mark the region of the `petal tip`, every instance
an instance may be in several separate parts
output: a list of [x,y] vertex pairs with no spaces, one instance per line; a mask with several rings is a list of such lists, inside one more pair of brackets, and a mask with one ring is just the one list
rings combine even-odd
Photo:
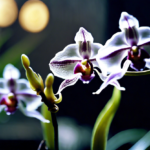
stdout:
[[80,26],[78,33],[77,31],[76,35],[74,39],[77,44],[79,41],[85,42],[83,41],[91,41],[89,42],[93,43],[93,39],[94,40],[90,32],[88,32],[85,28],[81,27]]

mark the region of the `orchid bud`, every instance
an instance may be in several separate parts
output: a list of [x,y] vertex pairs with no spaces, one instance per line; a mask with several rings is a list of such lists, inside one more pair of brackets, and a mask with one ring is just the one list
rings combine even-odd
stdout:
[[44,89],[44,86],[43,81],[40,75],[38,73],[38,75],[33,71],[31,67],[28,66],[30,66],[30,62],[28,57],[24,54],[23,53],[21,57],[22,63],[26,71],[26,76],[30,84],[30,86],[33,90],[37,92],[38,95],[41,91],[45,90]]
[[50,103],[56,104],[60,103],[62,100],[62,96],[60,92],[59,94],[59,98],[57,99],[54,94],[53,91],[53,87],[52,86],[54,81],[54,77],[53,74],[49,73],[51,74],[48,74],[46,79],[45,82],[46,88],[45,86],[44,93],[45,95],[48,100],[52,102]]

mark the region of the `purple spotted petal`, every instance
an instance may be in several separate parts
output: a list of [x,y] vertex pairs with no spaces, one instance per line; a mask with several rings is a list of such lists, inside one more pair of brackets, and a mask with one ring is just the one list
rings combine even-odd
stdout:
[[138,46],[141,46],[146,44],[150,44],[150,27],[141,27],[138,29],[139,35],[139,39]]
[[58,94],[67,87],[70,86],[74,85],[78,80],[81,76],[83,74],[79,73],[74,75],[77,75],[75,77],[71,79],[67,79],[63,81],[59,87],[57,94]]
[[66,60],[64,61],[52,61],[49,66],[50,66],[50,70],[54,73],[55,76],[65,79],[71,79],[75,77],[74,70],[75,67],[78,62],[81,62],[81,60]]
[[73,76],[75,76],[73,71],[75,66],[76,66],[77,63],[82,61],[82,59],[79,54],[78,49],[78,45],[74,44],[72,44],[65,47],[63,51],[57,53],[55,57],[51,60],[49,65],[51,70],[54,74],[54,75],[64,79],[71,79],[75,77]]
[[20,101],[19,106],[19,108],[24,115],[30,117],[32,117],[38,119],[43,122],[48,123],[51,121],[45,119],[39,112],[34,110],[30,111],[26,110],[26,109]]
[[120,87],[119,83],[116,82],[117,80],[123,77],[126,72],[128,68],[131,63],[131,61],[130,60],[126,60],[122,69],[116,71],[108,76],[106,80],[105,78],[105,80],[98,90],[92,94],[98,94],[105,88],[110,84],[115,86],[115,87],[119,89],[123,89],[124,91],[124,88],[122,87]]
[[22,102],[23,100],[26,105],[26,109],[30,111],[30,110],[34,110],[38,108],[38,107],[42,105],[41,98],[41,97],[36,95],[36,91],[35,93],[34,91],[30,89],[25,89],[27,90],[21,90],[23,91],[16,92],[17,98],[20,102],[20,99]]
[[121,15],[119,22],[119,27],[123,32],[125,28],[126,28],[126,29],[130,27],[130,28],[134,26],[137,28],[139,27],[139,22],[138,21],[134,16],[130,15],[126,12],[122,12]]
[[4,79],[12,79],[10,78],[15,79],[19,79],[20,75],[20,73],[18,69],[11,64],[7,64],[9,65],[6,65],[4,69],[3,74]]

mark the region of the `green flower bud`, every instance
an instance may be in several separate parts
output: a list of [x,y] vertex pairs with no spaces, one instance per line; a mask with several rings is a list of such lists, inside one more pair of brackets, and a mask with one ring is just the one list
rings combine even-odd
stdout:
[[24,54],[23,53],[21,57],[22,63],[26,71],[26,76],[30,84],[30,86],[33,90],[37,92],[38,95],[41,91],[45,90],[44,89],[44,86],[43,81],[40,75],[38,73],[38,75],[33,71],[31,67],[28,66],[30,66],[30,62],[28,57]]

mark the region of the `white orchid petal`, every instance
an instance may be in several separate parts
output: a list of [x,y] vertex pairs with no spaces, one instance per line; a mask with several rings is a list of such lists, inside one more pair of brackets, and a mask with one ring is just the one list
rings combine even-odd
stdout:
[[0,112],[6,108],[6,105],[0,105]]
[[99,59],[98,57],[97,61],[99,64],[99,66],[101,70],[104,75],[111,74],[113,72],[115,71],[113,70],[117,70],[121,69],[121,63],[123,59],[127,56],[128,50],[123,50],[125,51],[119,51],[115,53],[117,54],[110,56],[112,57],[110,57],[103,59]]
[[75,67],[77,63],[82,61],[82,59],[79,54],[78,49],[78,45],[74,44],[70,44],[72,45],[69,45],[62,51],[56,54],[56,56],[51,60],[49,65],[51,70],[54,74],[54,75],[64,79],[69,79],[74,78],[75,74],[74,76],[74,67]]
[[118,90],[125,91],[125,88],[120,86],[119,82],[116,80],[117,81],[112,81],[114,82],[110,83],[110,85],[115,86]]
[[104,45],[97,43],[91,43],[91,54],[90,59],[96,59],[97,54],[98,56],[98,52],[103,46]]
[[30,89],[29,81],[25,79],[20,79],[16,80],[16,82],[17,86],[16,91],[18,91],[26,89]]
[[59,62],[54,62],[50,63],[50,69],[54,74],[55,76],[65,79],[71,79],[75,77],[74,70],[74,69],[78,62],[81,62],[79,61],[75,61],[70,60],[61,62],[57,61]]
[[128,53],[128,49],[131,47],[127,45],[125,41],[125,39],[124,32],[119,32],[115,34],[114,34],[111,39],[110,39],[106,42],[105,46],[101,48],[98,52],[97,58],[96,59],[99,64],[99,66],[103,74],[107,75],[109,73],[113,72],[115,70],[119,70],[121,68],[121,64],[122,60],[126,57]]
[[89,32],[82,27],[80,27],[78,33],[77,31],[76,35],[74,39],[77,44],[79,43],[77,42],[83,41],[81,42],[88,41],[93,42],[94,39],[93,38],[90,32]]
[[116,71],[111,74],[105,79],[103,83],[97,91],[92,94],[98,94],[105,88],[110,84],[115,86],[119,89],[126,90],[122,87],[120,87],[120,84],[116,82],[117,80],[122,78],[126,72],[128,68],[131,63],[131,61],[130,60],[126,60],[124,64],[122,69]]
[[150,59],[144,59],[145,63],[146,62],[145,66],[150,69]]
[[15,79],[19,79],[20,75],[20,73],[18,69],[11,64],[7,64],[4,69],[3,74],[4,79],[11,79],[11,78]]
[[142,45],[146,44],[150,42],[150,27],[142,27],[138,28],[139,37],[139,41],[138,44],[139,46]]
[[81,76],[82,74],[81,73],[77,73],[76,75],[75,73],[75,77],[71,79],[67,79],[62,82],[59,87],[57,94],[58,94],[67,87],[70,86],[74,85],[78,80]]
[[42,105],[41,98],[41,96],[37,96],[36,93],[37,92],[35,92],[30,89],[31,90],[27,89],[29,90],[23,90],[19,92],[16,92],[17,98],[20,102],[20,100],[24,101],[24,102],[26,105],[26,109],[29,111],[37,109],[38,107]]
[[122,12],[121,15],[119,22],[119,27],[123,32],[125,28],[129,29],[127,28],[131,27],[135,26],[137,29],[139,26],[139,22],[138,21],[134,16],[130,15],[126,12]]
[[50,62],[57,61],[72,60],[79,60],[83,59],[80,57],[78,44],[71,44],[67,46],[66,46],[62,51],[58,52],[55,56]]
[[123,32],[119,32],[115,34],[108,40],[107,40],[106,44],[98,51],[98,56],[99,58],[103,58],[115,53],[117,51],[122,51],[130,48],[130,45],[127,44],[125,38],[125,33]]
[[43,122],[48,123],[51,121],[45,119],[39,112],[34,110],[30,111],[26,110],[26,108],[24,108],[23,104],[20,102],[18,106],[22,113],[26,116],[36,118]]
[[2,78],[0,78],[0,88],[6,88],[6,83],[8,81]]

